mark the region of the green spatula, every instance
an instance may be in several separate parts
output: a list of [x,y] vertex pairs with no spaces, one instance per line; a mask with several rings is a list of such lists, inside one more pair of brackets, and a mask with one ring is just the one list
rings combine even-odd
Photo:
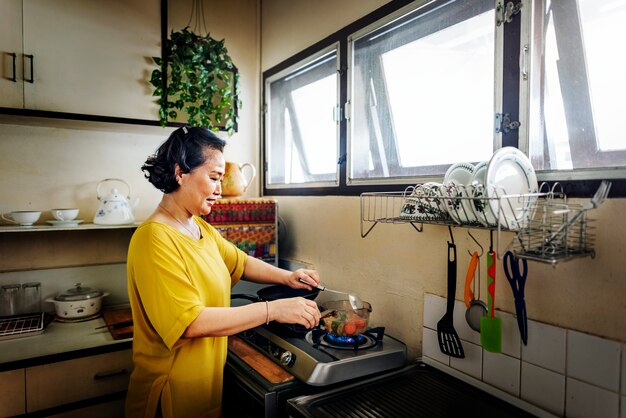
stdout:
[[495,317],[495,295],[496,273],[496,264],[495,266],[496,254],[491,248],[488,254],[488,316],[482,316],[480,323],[480,327],[481,343],[484,349],[488,351],[497,353],[501,352],[502,328],[501,318]]

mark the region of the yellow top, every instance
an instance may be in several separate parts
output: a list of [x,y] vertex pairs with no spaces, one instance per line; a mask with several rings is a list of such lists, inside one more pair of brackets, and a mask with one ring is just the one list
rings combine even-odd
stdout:
[[154,417],[159,397],[164,418],[219,417],[221,412],[222,380],[227,351],[227,337],[181,338],[184,331],[205,307],[230,307],[230,288],[242,277],[246,255],[225,239],[211,226],[199,218],[194,218],[202,230],[202,238],[197,241],[161,222],[148,221],[139,226],[131,239],[127,261],[128,289],[134,324],[133,349],[134,369],[131,376],[126,403],[126,417]]

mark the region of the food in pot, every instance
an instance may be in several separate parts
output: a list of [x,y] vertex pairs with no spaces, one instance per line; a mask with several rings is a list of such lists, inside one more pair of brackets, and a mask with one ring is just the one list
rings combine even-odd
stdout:
[[368,329],[369,315],[371,311],[370,303],[364,302],[364,308],[356,310],[352,309],[348,300],[325,302],[324,309],[333,309],[334,312],[324,317],[321,324],[324,329],[328,332],[340,336],[349,336],[363,333]]

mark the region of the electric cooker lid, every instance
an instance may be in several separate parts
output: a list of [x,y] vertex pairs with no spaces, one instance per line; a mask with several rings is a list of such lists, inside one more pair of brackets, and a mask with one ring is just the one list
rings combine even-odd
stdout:
[[74,288],[69,289],[55,297],[55,300],[60,301],[75,301],[98,298],[103,295],[102,291],[88,287],[83,287],[81,283],[76,283]]

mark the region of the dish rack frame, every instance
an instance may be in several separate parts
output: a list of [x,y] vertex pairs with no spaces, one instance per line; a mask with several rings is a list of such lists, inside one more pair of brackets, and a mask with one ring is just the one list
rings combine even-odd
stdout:
[[[401,192],[365,192],[360,195],[361,217],[361,237],[365,238],[378,223],[409,224],[419,232],[423,231],[424,224],[428,224],[491,230],[496,232],[496,252],[501,260],[505,251],[511,251],[519,258],[555,265],[560,262],[580,257],[595,256],[595,236],[593,222],[579,204],[569,203],[560,183],[555,183],[552,187],[542,182],[537,193],[517,194],[508,194],[502,188],[488,192],[478,186],[449,185],[442,187],[427,183],[424,185],[411,186]],[[501,252],[502,232],[510,232],[516,234]],[[495,212],[489,208],[498,208]]]
[[0,317],[0,341],[42,334],[45,328],[45,314],[43,311],[38,313],[25,314],[8,317]]

